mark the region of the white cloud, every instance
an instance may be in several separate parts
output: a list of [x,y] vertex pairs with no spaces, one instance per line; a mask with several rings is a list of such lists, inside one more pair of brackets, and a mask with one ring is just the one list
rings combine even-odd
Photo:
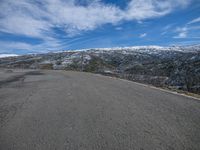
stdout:
[[17,42],[0,42],[1,48],[4,49],[29,49],[33,46],[29,44],[28,43],[18,42]]
[[126,19],[130,20],[137,19],[135,20],[140,20],[157,17],[163,16],[171,12],[177,7],[185,7],[190,4],[190,0],[167,0],[163,1],[159,0],[132,0],[128,5],[127,11],[124,13],[128,14],[126,15]]
[[182,32],[177,35],[179,36],[174,36],[174,38],[186,38],[187,37],[187,33],[186,32]]
[[[128,15],[125,15],[126,19],[129,20],[134,20],[132,19],[140,20],[162,16],[168,13],[169,13],[170,10],[167,8],[162,8],[162,6],[158,4],[156,0],[154,4],[152,0],[132,0],[129,4],[127,10],[127,12],[124,12]],[[159,9],[161,10],[158,10]]]
[[[179,34],[175,36],[173,37],[175,38],[188,38],[188,35],[190,31],[199,30],[200,28],[200,26],[193,26],[194,23],[200,22],[200,17],[199,17],[197,18],[196,18],[192,20],[187,23],[186,23],[184,27],[177,27],[175,31],[175,32]],[[194,37],[190,36],[190,38],[200,38],[198,37]]]
[[174,25],[175,24],[169,24],[165,26],[162,28],[162,30],[161,35],[165,35],[171,31],[168,30],[171,30]]
[[188,27],[177,27],[175,31],[176,32],[179,34],[173,37],[174,38],[186,38],[188,33],[188,29],[189,31]]
[[123,28],[121,27],[117,27],[114,29],[119,30],[123,30]]
[[188,27],[177,27],[176,30],[178,32],[187,32],[188,31]]
[[174,24],[169,24],[164,27],[163,28],[164,31],[167,31],[172,28]]
[[48,38],[41,43],[39,44],[32,44],[24,42],[10,42],[8,41],[4,42],[0,41],[1,49],[0,53],[1,52],[6,53],[10,51],[10,50],[14,51],[12,50],[24,50],[28,52],[26,53],[38,52],[42,52],[44,53],[50,51],[61,50],[63,49],[61,41],[58,40],[50,37]]
[[[200,28],[200,26],[189,26],[188,24],[183,27],[177,27],[175,30],[176,34],[177,33],[179,34],[177,35],[172,38],[188,38],[188,36],[190,32],[190,31],[199,30]],[[190,36],[190,38],[198,38],[200,37],[196,37]]]
[[24,17],[22,16],[18,17],[12,16],[8,18],[5,18],[0,24],[1,28],[0,30],[4,32],[15,34],[19,34],[27,36],[36,37],[42,38],[43,36],[43,32],[48,31],[49,29],[48,23],[44,21],[40,20],[38,20],[25,16]]
[[138,37],[143,38],[147,36],[147,33],[144,33],[142,34]]
[[3,17],[0,24],[1,31],[12,33],[21,34],[32,36],[40,36],[45,31],[51,32],[51,27],[62,27],[64,31],[68,34],[75,34],[82,31],[92,30],[103,24],[111,23],[112,24],[116,24],[123,20],[142,20],[155,17],[159,17],[165,15],[169,13],[176,7],[181,7],[185,6],[189,4],[189,0],[175,0],[177,1],[169,0],[165,1],[155,0],[132,0],[127,4],[127,8],[124,10],[122,10],[118,7],[114,5],[104,3],[99,0],[92,1],[84,1],[89,5],[77,5],[77,1],[73,0],[64,1],[60,0],[42,0],[44,1],[35,0],[34,3],[30,1],[26,0],[15,1],[9,0],[3,0],[1,8],[0,13]]
[[188,24],[192,24],[195,23],[200,22],[200,17],[196,18],[192,20],[189,22],[188,23]]
[[115,25],[125,20],[141,22],[146,19],[164,16],[165,15],[180,7],[184,8],[190,4],[190,0],[167,0],[163,1],[159,0],[131,0],[127,2],[127,6],[124,10],[115,5],[104,3],[100,0],[95,0],[91,2],[90,0],[81,0],[87,5],[79,5],[78,0],[36,0],[32,1],[28,0],[1,0],[0,11],[0,31],[12,34],[16,34],[43,39],[45,43],[51,43],[46,40],[49,37],[55,38],[55,33],[54,29],[58,28],[65,32],[67,36],[73,36],[79,34],[83,31],[93,30],[104,24],[111,24]]

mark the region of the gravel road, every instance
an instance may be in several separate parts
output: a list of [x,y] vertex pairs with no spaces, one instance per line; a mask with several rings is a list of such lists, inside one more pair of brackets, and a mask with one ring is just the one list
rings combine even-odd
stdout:
[[200,100],[198,100],[139,85],[132,82],[122,80],[93,74],[67,71],[42,71],[20,70],[8,71],[1,69],[0,72],[0,149],[3,150],[200,150]]

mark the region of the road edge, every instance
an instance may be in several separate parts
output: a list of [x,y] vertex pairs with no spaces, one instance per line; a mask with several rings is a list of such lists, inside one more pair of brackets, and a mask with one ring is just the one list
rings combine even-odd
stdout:
[[169,93],[176,95],[182,96],[196,100],[199,100],[200,102],[200,98],[192,96],[187,95],[183,93],[178,93],[180,92],[173,91],[169,89],[169,90],[159,87],[154,87],[156,86],[146,84],[133,81],[120,78],[115,77],[107,76],[101,74],[97,74],[93,73],[96,75],[107,77],[114,79],[120,80],[131,83],[134,83],[141,86],[147,87],[158,90]]

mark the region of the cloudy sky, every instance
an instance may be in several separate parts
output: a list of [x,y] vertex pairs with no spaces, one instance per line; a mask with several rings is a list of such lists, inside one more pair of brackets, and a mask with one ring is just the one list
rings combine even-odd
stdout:
[[18,54],[37,53],[62,50],[87,48],[102,47],[132,46],[137,45],[159,45],[163,46],[174,45],[183,45],[200,44],[200,0],[0,0],[0,53],[13,53]]

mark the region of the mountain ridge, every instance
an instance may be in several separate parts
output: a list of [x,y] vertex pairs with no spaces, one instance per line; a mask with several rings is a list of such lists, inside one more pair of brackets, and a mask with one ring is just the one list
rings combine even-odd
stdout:
[[[108,48],[110,47],[104,48],[93,48],[77,49],[62,50],[56,51],[49,51],[45,53],[34,53],[22,54],[25,55],[36,55],[41,54],[54,53],[71,52],[79,52],[83,51],[100,50],[131,50],[157,50],[174,51],[200,51],[200,44],[195,44],[197,45],[178,46],[174,45],[175,46],[162,46],[154,45],[140,46],[136,46],[120,47],[112,47]],[[0,53],[0,58],[7,57],[12,57],[21,56],[23,55],[16,54],[4,53]]]

